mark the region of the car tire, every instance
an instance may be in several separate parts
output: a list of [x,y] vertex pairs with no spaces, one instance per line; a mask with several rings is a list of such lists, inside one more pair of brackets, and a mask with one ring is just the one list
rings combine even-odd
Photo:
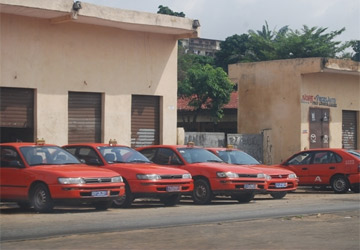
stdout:
[[127,208],[131,207],[132,201],[133,203],[134,198],[133,194],[132,194],[129,186],[126,182],[125,189],[125,194],[121,197],[113,201],[112,206],[116,208]]
[[31,203],[27,201],[21,201],[17,202],[17,203],[20,208],[20,209],[25,210],[27,210],[31,208]]
[[348,181],[346,177],[342,175],[337,175],[333,177],[332,176],[331,182],[331,186],[334,192],[337,193],[341,194],[342,193],[346,193],[349,189],[349,185]]
[[174,195],[163,197],[160,198],[160,202],[164,204],[166,206],[174,206],[179,202],[181,195],[179,194],[174,194]]
[[360,193],[360,185],[358,184],[356,185],[355,185],[350,189],[355,193]]
[[253,200],[255,195],[253,194],[255,193],[244,193],[246,194],[241,194],[233,195],[232,198],[236,200],[240,203],[248,203],[252,200]]
[[198,179],[194,181],[193,199],[194,203],[198,205],[203,205],[208,204],[211,202],[212,196],[212,192],[209,184],[208,181],[207,181],[203,179]]
[[286,191],[281,191],[283,192],[274,192],[269,194],[275,199],[281,199],[285,197],[287,193]]
[[94,205],[95,209],[99,211],[105,211],[109,208],[111,207],[112,201],[101,201],[99,202],[95,202]]
[[54,206],[53,200],[52,199],[48,188],[45,184],[41,183],[37,184],[36,184],[32,190],[31,194],[31,204],[34,208],[34,210],[40,213],[47,213],[52,211]]

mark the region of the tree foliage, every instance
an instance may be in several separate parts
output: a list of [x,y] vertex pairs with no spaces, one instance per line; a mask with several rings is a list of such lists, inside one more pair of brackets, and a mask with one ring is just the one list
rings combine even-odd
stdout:
[[352,45],[349,43],[340,44],[342,43],[334,39],[344,32],[345,28],[335,31],[327,32],[327,28],[317,27],[308,27],[305,24],[301,30],[291,30],[287,25],[277,30],[270,30],[267,21],[260,31],[249,30],[247,34],[230,36],[221,45],[221,51],[216,54],[216,65],[221,67],[226,70],[227,65],[242,62],[251,62],[272,60],[314,57],[326,57],[335,58],[339,54]]
[[160,14],[170,15],[172,16],[185,17],[185,14],[182,12],[175,12],[173,11],[169,8],[167,6],[159,5],[158,7],[159,9],[157,13]]
[[190,99],[188,105],[194,109],[193,123],[195,123],[198,115],[201,111],[205,109],[209,111],[214,122],[219,121],[223,116],[223,106],[230,101],[230,95],[233,90],[233,85],[226,73],[220,67],[216,68],[208,64],[202,66],[200,63],[196,63],[188,69],[185,79],[181,82],[179,82],[178,89],[178,97]]
[[350,41],[350,44],[352,48],[355,53],[352,55],[351,59],[355,61],[360,62],[360,40],[352,40],[354,41]]

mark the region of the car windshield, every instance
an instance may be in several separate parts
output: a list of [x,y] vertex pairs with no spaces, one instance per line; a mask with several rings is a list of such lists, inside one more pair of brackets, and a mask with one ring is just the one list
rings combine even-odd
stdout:
[[151,161],[139,152],[133,149],[128,147],[110,146],[99,147],[97,148],[107,162],[108,163],[151,163]]
[[202,148],[177,148],[178,151],[188,163],[192,163],[211,162],[224,162],[220,158],[215,155],[207,150]]
[[360,159],[360,153],[355,151],[350,150],[346,151],[351,154],[352,155],[353,155],[358,158]]
[[65,150],[59,147],[55,146],[25,146],[20,148],[21,153],[24,157],[29,166],[46,165],[54,165],[75,164],[80,164],[80,161],[75,157]]
[[258,165],[260,164],[256,159],[244,152],[236,150],[226,150],[222,151],[218,151],[218,154],[220,158],[226,162],[231,164],[244,165]]

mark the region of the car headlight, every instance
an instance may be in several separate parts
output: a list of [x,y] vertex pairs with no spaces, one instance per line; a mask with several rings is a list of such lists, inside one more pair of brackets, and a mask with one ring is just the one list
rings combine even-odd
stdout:
[[85,182],[83,178],[77,177],[79,178],[58,178],[59,183],[62,184],[84,184]]
[[137,174],[136,177],[137,175],[137,179],[144,180],[157,180],[161,179],[160,175],[154,174]]
[[182,179],[192,179],[192,177],[190,173],[186,174],[184,174],[182,175]]
[[292,173],[288,175],[288,179],[297,179],[297,175],[294,173]]
[[259,173],[258,175],[257,173],[257,178],[269,180],[271,180],[271,176],[263,173]]
[[117,183],[122,182],[123,182],[123,178],[120,176],[116,176],[111,178],[111,182]]
[[217,177],[224,178],[238,178],[238,174],[231,172],[217,172]]

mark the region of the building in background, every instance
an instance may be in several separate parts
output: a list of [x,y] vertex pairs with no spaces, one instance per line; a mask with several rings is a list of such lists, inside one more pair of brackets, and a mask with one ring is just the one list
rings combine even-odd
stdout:
[[183,46],[186,54],[194,54],[214,57],[216,52],[220,50],[220,43],[223,41],[218,40],[199,38],[189,38],[185,39],[181,39],[181,46]]
[[0,28],[1,50],[0,94],[1,142],[12,141],[33,141],[37,138],[44,138],[47,142],[61,145],[79,142],[105,142],[115,138],[121,144],[136,146],[162,143],[167,144],[177,144],[177,56],[179,39],[198,37],[198,28],[192,19],[111,8],[67,0],[16,0],[0,0],[0,11],[1,19]]
[[296,152],[308,148],[337,148],[360,149],[360,64],[354,61],[322,58],[305,58],[301,59],[281,60],[252,63],[241,63],[229,65],[229,77],[238,84],[238,134],[253,134],[264,133],[264,161],[268,164],[279,163]]

